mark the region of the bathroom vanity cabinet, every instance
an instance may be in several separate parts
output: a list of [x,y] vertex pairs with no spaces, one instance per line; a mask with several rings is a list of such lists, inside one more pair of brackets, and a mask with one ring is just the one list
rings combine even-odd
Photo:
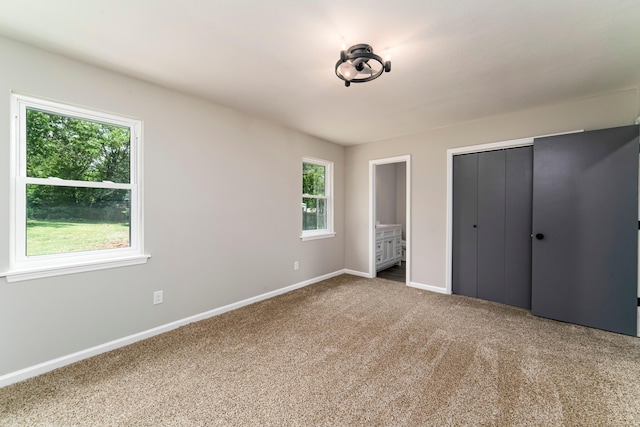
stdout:
[[402,234],[402,226],[399,224],[376,225],[376,272],[392,266],[395,264],[401,264],[402,258],[402,246],[401,242]]

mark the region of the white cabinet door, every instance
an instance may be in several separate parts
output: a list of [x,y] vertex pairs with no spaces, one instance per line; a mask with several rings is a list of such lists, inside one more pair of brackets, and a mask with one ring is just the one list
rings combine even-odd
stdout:
[[376,230],[376,272],[395,264],[401,262],[402,257],[401,234],[402,226],[398,224],[399,225],[384,225]]

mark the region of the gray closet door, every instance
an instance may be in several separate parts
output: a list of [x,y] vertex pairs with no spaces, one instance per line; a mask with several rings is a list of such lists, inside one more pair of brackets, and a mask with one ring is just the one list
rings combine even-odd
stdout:
[[531,288],[531,197],[532,147],[517,148],[454,156],[453,163],[453,233],[452,256],[452,289],[453,293],[529,308]]
[[477,220],[478,188],[477,183],[478,159],[477,154],[468,154],[453,156],[453,215],[452,222],[453,226],[452,233],[452,293],[473,297],[477,297]]
[[478,153],[478,209],[477,213],[478,223],[478,251],[477,255],[478,271],[477,297],[481,299],[505,303],[505,224],[506,176],[506,155],[505,150]]
[[533,226],[532,267],[532,313],[536,315],[630,335],[636,335],[637,284],[638,174],[638,126],[625,127],[536,139],[534,145]]

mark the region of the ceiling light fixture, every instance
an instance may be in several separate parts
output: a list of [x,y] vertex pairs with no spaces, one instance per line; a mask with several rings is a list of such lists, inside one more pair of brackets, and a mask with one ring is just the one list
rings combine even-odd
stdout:
[[375,79],[380,76],[383,72],[391,72],[391,61],[387,58],[384,62],[380,56],[373,53],[373,49],[370,45],[364,44],[357,44],[346,50],[343,49],[340,53],[340,58],[335,66],[335,72],[337,76],[345,82],[345,86],[349,87],[352,82],[355,83],[367,82]]

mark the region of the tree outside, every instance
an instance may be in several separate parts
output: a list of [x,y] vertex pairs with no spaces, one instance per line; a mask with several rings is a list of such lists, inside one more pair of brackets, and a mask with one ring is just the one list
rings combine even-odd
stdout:
[[[129,245],[128,226],[130,219],[130,190],[59,185],[64,180],[123,183],[130,183],[130,128],[85,120],[32,109],[27,109],[27,177],[50,179],[52,185],[38,184],[27,184],[27,255],[40,254],[32,252],[34,247],[43,246],[35,240],[47,239],[47,234],[38,233],[50,222],[55,221],[72,225],[81,223],[126,224],[127,234],[123,236],[122,227],[116,247]],[[79,240],[79,250],[88,250]]]

